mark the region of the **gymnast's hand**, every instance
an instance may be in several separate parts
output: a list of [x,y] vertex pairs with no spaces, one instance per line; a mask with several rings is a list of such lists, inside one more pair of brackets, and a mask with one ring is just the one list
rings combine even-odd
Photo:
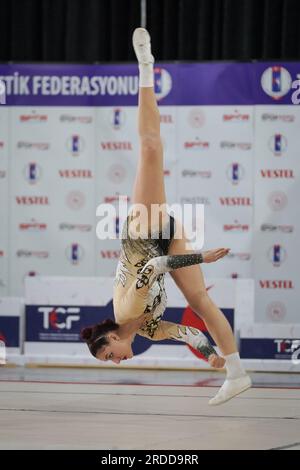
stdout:
[[211,367],[216,368],[220,368],[220,369],[224,367],[225,363],[225,359],[224,358],[219,356],[216,354],[211,354],[208,359],[208,361]]
[[220,249],[215,249],[206,251],[202,253],[203,261],[203,263],[209,263],[214,262],[222,258],[228,254],[230,250],[229,248],[218,248]]

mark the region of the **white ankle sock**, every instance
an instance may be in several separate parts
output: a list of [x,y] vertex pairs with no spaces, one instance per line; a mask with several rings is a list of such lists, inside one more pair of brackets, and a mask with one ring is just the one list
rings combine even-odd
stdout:
[[154,87],[153,62],[148,64],[139,64],[139,87]]
[[242,365],[240,357],[238,352],[228,355],[224,356],[224,357],[226,361],[225,366],[227,371],[227,375],[226,378],[229,379],[236,379],[246,375],[246,373]]

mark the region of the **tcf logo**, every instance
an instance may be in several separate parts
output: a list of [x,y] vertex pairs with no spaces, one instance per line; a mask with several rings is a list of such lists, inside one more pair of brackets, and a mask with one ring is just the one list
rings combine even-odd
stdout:
[[291,354],[295,352],[296,350],[300,349],[300,340],[298,339],[274,339],[274,342],[277,346],[277,352],[280,353],[284,353]]
[[154,72],[154,89],[157,99],[159,100],[167,96],[171,90],[172,88],[172,80],[171,76],[168,71],[164,69],[159,67],[155,67]]
[[73,322],[76,322],[80,320],[80,308],[76,307],[60,307],[56,308],[50,307],[39,307],[38,311],[43,314],[43,328],[47,330],[52,329],[64,329],[71,330]]
[[290,73],[284,67],[278,66],[273,66],[267,68],[262,75],[261,80],[261,85],[265,93],[272,97],[273,99],[278,100],[280,99],[290,91],[292,83],[292,79]]

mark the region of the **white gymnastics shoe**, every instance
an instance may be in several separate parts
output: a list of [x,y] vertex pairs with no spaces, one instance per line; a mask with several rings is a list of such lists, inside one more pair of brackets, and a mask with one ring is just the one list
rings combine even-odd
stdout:
[[133,34],[132,40],[134,49],[137,59],[140,64],[147,64],[154,63],[154,58],[151,52],[151,41],[150,36],[147,30],[143,28],[136,28]]
[[251,387],[252,383],[250,377],[246,375],[236,379],[226,379],[225,381],[215,396],[209,401],[209,405],[219,405],[228,401],[234,397],[245,391]]

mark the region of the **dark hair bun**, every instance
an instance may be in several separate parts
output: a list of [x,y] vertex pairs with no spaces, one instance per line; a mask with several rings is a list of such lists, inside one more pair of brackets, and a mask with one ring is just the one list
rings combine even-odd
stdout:
[[93,328],[91,327],[87,327],[83,329],[82,328],[81,334],[81,338],[86,341],[89,341],[91,339],[93,332]]
[[103,336],[103,344],[107,344],[108,340],[104,337],[108,332],[118,330],[119,326],[116,322],[111,319],[106,319],[100,323],[86,327],[81,330],[81,339],[85,341],[89,344],[93,343],[98,337],[99,340],[99,337]]

